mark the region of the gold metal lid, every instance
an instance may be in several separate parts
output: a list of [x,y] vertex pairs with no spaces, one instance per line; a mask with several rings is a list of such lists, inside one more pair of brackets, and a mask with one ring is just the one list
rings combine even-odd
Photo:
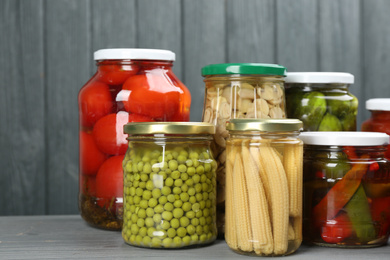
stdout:
[[298,131],[303,129],[303,125],[302,120],[294,119],[232,119],[227,122],[226,129],[230,131],[251,131],[272,132]]
[[127,123],[124,127],[124,133],[131,135],[148,134],[215,134],[215,127],[213,124],[200,122],[139,122],[135,123]]

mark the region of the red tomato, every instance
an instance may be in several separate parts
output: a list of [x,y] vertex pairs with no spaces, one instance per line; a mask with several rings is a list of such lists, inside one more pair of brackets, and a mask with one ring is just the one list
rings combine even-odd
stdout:
[[105,153],[112,155],[124,154],[127,149],[127,134],[123,134],[123,127],[129,120],[129,114],[123,110],[119,112],[110,114],[104,117],[97,121],[93,129],[92,134],[99,150]]
[[122,99],[126,110],[130,112],[148,116],[155,119],[165,120],[175,114],[175,113],[179,108],[180,92],[184,92],[178,87],[174,86],[172,82],[167,78],[159,74],[154,74],[150,73],[145,75],[136,75],[127,79],[123,86],[122,92],[124,97],[127,96],[127,99]]
[[130,115],[129,113],[129,122],[153,122],[156,121],[151,118],[146,116],[145,116],[137,114],[135,114],[131,113]]
[[106,160],[106,155],[100,151],[94,141],[93,136],[83,131],[80,131],[79,139],[80,145],[80,170],[82,174],[89,175],[96,175],[97,172],[102,163]]
[[139,70],[137,66],[131,65],[124,65],[110,64],[106,64],[108,65],[103,65],[99,66],[99,72],[98,76],[99,80],[107,84],[112,85],[120,85],[124,83],[128,77],[135,75],[138,71]]
[[327,221],[322,227],[322,229],[321,236],[324,241],[328,243],[339,243],[341,242],[352,235],[353,231],[352,226],[346,213],[342,212],[337,215],[334,219],[330,220]]
[[80,119],[81,125],[87,127],[91,127],[97,121],[102,117],[108,114],[112,111],[113,107],[113,103],[109,89],[108,85],[97,81],[88,82],[87,85],[80,90],[79,97],[79,103]]
[[[104,162],[100,168],[96,177],[96,195],[99,206],[109,208],[112,202],[116,202],[116,198],[123,198],[123,175],[122,162],[124,158],[124,155],[120,155],[111,157]],[[114,203],[111,205],[115,205],[119,203]]]

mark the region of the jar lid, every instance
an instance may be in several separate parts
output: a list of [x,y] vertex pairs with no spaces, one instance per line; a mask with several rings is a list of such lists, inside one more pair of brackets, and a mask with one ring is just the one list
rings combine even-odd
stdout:
[[131,135],[148,134],[215,134],[216,129],[214,124],[199,122],[135,122],[131,123],[127,123],[124,127],[124,133]]
[[374,132],[350,132],[346,131],[340,132],[335,131],[333,132],[325,132],[302,132],[299,137],[305,144],[314,145],[326,145],[328,146],[333,145],[337,146],[341,145],[362,146],[370,146],[385,145],[389,143],[389,135],[384,133]]
[[280,65],[274,64],[250,63],[224,63],[222,64],[211,64],[206,66],[202,68],[201,73],[202,71],[202,76],[211,75],[217,75],[222,74],[220,75],[233,74],[252,74],[267,75],[286,76],[286,68]]
[[127,60],[131,59],[136,60],[154,60],[175,61],[175,53],[171,51],[167,50],[155,49],[149,49],[127,48],[115,48],[111,49],[102,49],[94,52],[94,60]]
[[349,73],[335,72],[289,72],[286,77],[285,80],[286,83],[334,83],[349,84],[353,84],[354,82],[354,77],[353,75]]
[[376,98],[374,99],[370,99],[366,101],[366,109],[369,110],[389,111],[390,111],[390,98]]
[[252,131],[273,132],[296,131],[302,130],[303,124],[301,120],[295,119],[232,119],[227,122],[226,129],[230,131]]

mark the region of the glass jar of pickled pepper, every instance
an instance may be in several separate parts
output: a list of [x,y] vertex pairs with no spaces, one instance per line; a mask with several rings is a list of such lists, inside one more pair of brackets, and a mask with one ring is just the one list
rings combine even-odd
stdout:
[[226,121],[235,118],[285,118],[285,107],[284,78],[286,70],[283,66],[272,64],[248,63],[229,63],[227,64],[212,64],[202,68],[202,74],[205,78],[205,99],[203,111],[203,122],[213,123],[217,127],[212,146],[213,152],[218,161],[217,180],[217,222],[219,234],[223,234],[224,230],[225,206],[225,168],[226,154],[225,150],[228,133],[226,129]]
[[309,131],[356,131],[356,119],[358,107],[358,101],[356,97],[349,92],[349,85],[354,83],[354,76],[348,73],[330,72],[289,72],[286,77],[286,110],[288,118],[297,118],[303,121],[304,125],[304,130]]
[[384,156],[389,139],[388,135],[384,133],[366,132],[304,132],[300,136],[304,143],[304,161],[303,173],[304,177],[303,222],[303,238],[305,242],[328,247],[352,247],[360,248],[380,246],[386,244],[390,234],[390,181],[389,162]]
[[120,230],[122,226],[123,202],[123,176],[122,163],[127,147],[126,134],[123,133],[123,125],[129,122],[170,121],[188,121],[191,99],[189,91],[172,72],[173,62],[176,56],[173,52],[165,50],[141,49],[104,49],[95,52],[94,56],[97,66],[97,72],[81,89],[78,96],[79,108],[79,142],[80,146],[79,191],[79,207],[81,215],[88,223],[96,227],[113,230]]
[[[385,133],[390,135],[390,98],[377,98],[373,99],[366,100],[366,109],[371,112],[371,116],[367,121],[363,122],[361,127],[362,131],[381,132]],[[390,160],[390,145],[385,154],[386,158]]]
[[126,124],[124,130],[128,134],[129,146],[123,162],[124,176],[124,220],[122,232],[122,236],[126,243],[136,246],[151,248],[179,248],[203,245],[213,242],[217,238],[216,217],[216,174],[217,164],[212,155],[210,146],[215,129],[214,124],[190,122],[179,122],[165,123],[132,123]]
[[303,142],[297,138],[302,127],[302,122],[297,119],[232,119],[227,124],[229,135],[227,142],[226,178],[225,239],[229,247],[236,252],[247,255],[264,256],[279,256],[291,254],[298,249],[302,241],[302,183]]

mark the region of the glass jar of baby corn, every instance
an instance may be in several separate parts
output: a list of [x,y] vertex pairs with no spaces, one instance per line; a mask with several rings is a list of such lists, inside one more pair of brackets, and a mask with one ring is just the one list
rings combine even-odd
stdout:
[[303,142],[297,138],[302,127],[302,122],[297,119],[231,119],[226,127],[229,132],[226,149],[227,153],[226,168],[225,229],[225,240],[231,249],[239,254],[262,256],[279,256],[291,254],[297,250],[302,241],[302,180]]

